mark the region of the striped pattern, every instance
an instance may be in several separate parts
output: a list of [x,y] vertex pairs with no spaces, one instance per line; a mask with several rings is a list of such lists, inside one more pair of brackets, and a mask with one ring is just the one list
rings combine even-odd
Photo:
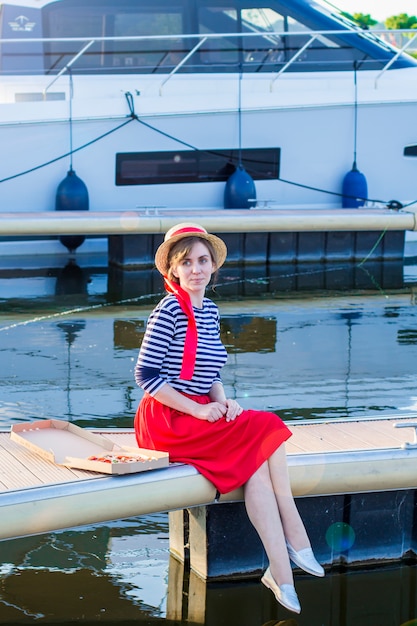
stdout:
[[193,395],[200,395],[207,394],[215,381],[220,381],[219,372],[226,362],[227,358],[227,352],[220,340],[219,315],[217,306],[208,298],[204,298],[202,310],[194,307],[194,311],[198,333],[198,343],[194,375],[191,381],[179,380],[182,363],[186,330],[188,321],[181,309],[175,296],[169,295],[161,300],[150,316],[135,369],[135,380],[145,391],[154,396],[166,382],[179,391]]

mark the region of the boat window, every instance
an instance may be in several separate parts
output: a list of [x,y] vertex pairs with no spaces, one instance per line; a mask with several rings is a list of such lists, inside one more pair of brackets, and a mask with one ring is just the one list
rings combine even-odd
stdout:
[[231,34],[239,33],[238,15],[238,11],[230,6],[218,7],[200,6],[198,12],[198,23],[199,33],[209,36],[207,41],[200,51],[199,57],[204,65],[211,68],[212,71],[219,71],[226,70],[232,66],[235,71],[240,59],[239,52],[240,40],[236,37],[225,36],[219,37],[209,37],[220,32],[226,35]]
[[[236,71],[240,69],[244,72],[278,72],[285,64],[288,72],[301,71],[352,70],[355,60],[359,69],[363,68],[370,62],[365,59],[365,54],[340,38],[328,37],[320,35],[310,43],[313,33],[309,28],[286,13],[280,13],[269,4],[239,8],[229,5],[208,7],[205,1],[198,8],[198,19],[199,33],[209,35],[209,39],[200,50],[201,63],[206,66],[206,71]],[[242,33],[242,37],[232,37],[234,33]],[[302,54],[299,54],[300,49],[308,44]],[[216,33],[223,33],[223,37],[215,37]]]
[[[269,8],[252,8],[250,9],[243,9],[241,13],[242,25],[242,32],[249,34],[251,35],[243,39],[243,57],[246,70],[251,70],[260,71],[282,62],[285,58],[286,38],[276,33],[283,33],[286,29],[286,18],[282,15]],[[258,32],[260,36],[251,36]]]
[[[54,3],[46,13],[45,31],[49,38],[93,37],[122,37],[171,35],[172,39],[158,40],[114,41],[98,42],[79,58],[73,68],[73,72],[84,71],[116,70],[121,71],[157,71],[161,66],[173,67],[187,54],[189,49],[179,36],[185,32],[183,5],[174,3],[164,4],[163,11],[159,5],[115,4],[72,5],[67,3]],[[81,42],[58,42],[49,43],[47,57],[48,69],[58,70],[65,66],[79,51],[85,44]]]
[[[321,23],[313,11],[304,13],[292,3],[282,3],[274,0],[143,0],[61,0],[46,3],[42,8],[32,8],[19,17],[13,5],[1,5],[4,37],[24,38],[20,46],[8,43],[1,44],[0,72],[38,73],[42,72],[55,74],[68,65],[90,40],[101,38],[88,48],[71,66],[72,73],[168,73],[175,69],[180,72],[270,72],[275,74],[284,68],[286,72],[345,71],[368,69],[379,69],[386,66],[394,53],[386,44],[378,43],[375,36],[360,29],[354,29],[353,37],[341,29],[340,35],[318,36],[311,42],[314,30],[346,28],[345,24],[332,17]],[[393,64],[390,69],[415,63],[403,56]],[[201,41],[201,37],[206,37],[205,42],[190,57],[189,53]],[[44,45],[39,41],[42,37],[56,39]],[[150,37],[135,41],[130,37]],[[73,41],[74,38],[84,38],[84,41]]]
[[[242,10],[242,32],[259,32],[263,36],[245,39],[244,50],[244,55],[246,70],[258,71],[279,71],[284,65],[288,64],[288,71],[306,71],[352,69],[354,60],[363,60],[364,55],[350,46],[325,36],[320,35],[312,42],[313,32],[304,24],[287,15],[280,15],[269,8]],[[307,46],[300,55],[299,51],[305,46]]]
[[159,36],[163,35],[178,36],[168,40],[126,42],[114,44],[114,49],[111,56],[113,66],[136,68],[140,70],[148,68],[152,71],[157,71],[161,68],[173,68],[185,57],[189,50],[188,45],[180,36],[184,31],[182,11],[180,7],[170,6],[168,12],[161,14],[159,8],[157,12],[149,10],[135,13],[133,24],[130,14],[119,14],[115,16],[114,27],[114,35],[119,37],[133,35]]
[[412,145],[404,148],[404,156],[415,157],[417,157],[417,145]]
[[255,180],[262,180],[277,179],[279,176],[280,148],[268,149],[243,149],[240,155],[238,150],[186,151],[158,152],[120,153],[116,156],[116,185],[143,185],[198,182],[225,182],[235,170],[239,162],[239,156],[243,166],[251,177]]

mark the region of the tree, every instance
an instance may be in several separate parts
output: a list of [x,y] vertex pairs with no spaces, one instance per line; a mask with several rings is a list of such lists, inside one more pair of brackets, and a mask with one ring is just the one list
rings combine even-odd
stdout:
[[358,25],[363,29],[367,30],[371,27],[379,23],[371,17],[370,14],[356,13],[352,15],[342,11],[342,15],[348,19],[354,22]]
[[[403,13],[396,16],[392,16],[386,19],[385,24],[386,28],[395,30],[398,29],[417,29],[417,16],[409,16]],[[411,32],[409,35],[407,36],[412,36]]]
[[[386,28],[390,30],[403,29],[417,29],[417,16],[409,16],[403,13],[396,16],[392,16],[386,19],[385,24]],[[393,43],[401,48],[404,47],[406,39],[403,38],[411,38],[415,36],[415,34],[410,32],[411,33],[403,33],[399,36],[397,35],[393,37],[397,40]],[[417,57],[416,51],[407,50],[411,55]]]

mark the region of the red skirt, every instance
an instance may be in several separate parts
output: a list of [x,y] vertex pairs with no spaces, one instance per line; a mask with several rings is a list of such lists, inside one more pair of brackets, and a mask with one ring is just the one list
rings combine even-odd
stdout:
[[[139,447],[169,452],[170,462],[180,462],[192,465],[203,475],[212,482],[220,493],[227,493],[243,485],[254,473],[292,433],[280,418],[275,413],[253,410],[244,410],[235,420],[228,422],[223,418],[215,422],[201,420],[168,407],[145,393],[139,405],[134,422],[136,437]],[[210,402],[209,396],[187,396],[198,402],[204,404]]]

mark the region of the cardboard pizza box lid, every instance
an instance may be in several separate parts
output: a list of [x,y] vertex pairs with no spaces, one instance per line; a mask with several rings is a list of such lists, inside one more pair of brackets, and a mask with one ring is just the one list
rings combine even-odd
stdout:
[[94,433],[63,420],[50,419],[12,425],[10,435],[12,439],[32,452],[51,462],[69,467],[109,474],[122,474],[139,472],[169,466],[169,453],[136,447],[118,446],[104,436]]

